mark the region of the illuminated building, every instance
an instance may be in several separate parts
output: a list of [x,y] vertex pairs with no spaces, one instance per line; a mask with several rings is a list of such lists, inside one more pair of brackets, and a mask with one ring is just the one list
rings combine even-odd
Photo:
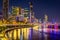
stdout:
[[55,24],[56,21],[53,17],[52,22],[52,24]]
[[[32,20],[33,8],[32,2],[30,2],[30,24]],[[31,27],[30,31],[29,40],[34,40],[32,39],[33,37],[33,27]]]
[[16,20],[19,21],[24,21],[24,9],[20,8],[19,9],[19,13],[16,17]]
[[42,31],[46,31],[46,29],[48,26],[48,16],[45,14],[43,22],[43,28],[44,30]]
[[33,11],[33,9],[32,11],[33,7],[32,2],[30,2],[30,21],[31,23],[31,19]]
[[39,27],[38,28],[40,32],[42,27],[42,22],[40,18],[39,20]]
[[19,16],[21,13],[21,9],[23,8],[19,7]]
[[45,14],[43,22],[44,26],[45,28],[46,26],[46,25],[48,22],[48,16]]
[[3,0],[3,18],[7,20],[8,19],[8,15],[9,5],[9,0]]
[[26,8],[24,10],[24,17],[28,17],[29,10]]
[[21,15],[24,15],[24,9],[21,9]]
[[47,22],[48,22],[48,16],[46,14],[45,17],[44,21]]
[[41,19],[39,19],[39,23],[42,23]]
[[20,8],[18,7],[12,6],[12,15],[15,16],[19,15],[20,13]]
[[0,18],[1,22],[3,20],[3,16],[1,11],[0,13]]

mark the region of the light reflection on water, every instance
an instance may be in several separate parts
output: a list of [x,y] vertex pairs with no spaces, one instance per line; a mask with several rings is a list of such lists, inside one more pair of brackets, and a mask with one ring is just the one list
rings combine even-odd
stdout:
[[[30,32],[30,28],[23,28],[22,31],[22,34],[23,38],[28,39],[29,37]],[[12,31],[8,33],[10,34],[8,34],[10,38],[12,38],[12,34],[13,35],[13,39],[17,39],[17,31],[15,30]],[[22,38],[21,37],[21,33],[20,35],[21,31],[19,28],[18,30],[18,39]],[[38,27],[35,27],[32,29],[37,30],[38,30]],[[13,34],[12,33],[13,31]]]
[[[34,27],[33,30],[34,28],[33,33],[33,39],[30,39],[29,37],[30,33],[31,35],[30,30],[31,32],[30,28],[25,28],[20,30],[19,28],[18,31],[14,30],[10,32],[9,31],[9,35],[8,33],[10,39],[18,40],[60,40],[59,36],[60,38],[60,30],[59,32],[53,31],[51,30],[47,32],[49,33],[45,33],[45,28],[44,30],[40,29],[38,31],[38,27]],[[18,39],[17,36],[17,31],[18,33]],[[12,36],[13,34],[13,38]],[[22,38],[23,39],[21,39],[21,38]]]

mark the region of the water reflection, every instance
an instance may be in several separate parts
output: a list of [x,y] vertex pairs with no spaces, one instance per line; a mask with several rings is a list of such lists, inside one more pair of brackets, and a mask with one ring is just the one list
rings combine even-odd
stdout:
[[[8,38],[10,38],[12,40],[60,40],[60,30],[58,31],[55,30],[42,28],[40,29],[36,27],[37,28],[27,28],[14,30],[8,33],[7,34]],[[18,33],[17,34],[17,32],[18,32]],[[18,37],[18,38],[17,39],[17,37]]]

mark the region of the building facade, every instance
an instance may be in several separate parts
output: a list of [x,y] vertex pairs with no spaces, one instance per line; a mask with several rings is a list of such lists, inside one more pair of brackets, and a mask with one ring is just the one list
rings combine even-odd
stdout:
[[8,19],[8,15],[9,7],[9,0],[3,0],[3,18],[7,20]]

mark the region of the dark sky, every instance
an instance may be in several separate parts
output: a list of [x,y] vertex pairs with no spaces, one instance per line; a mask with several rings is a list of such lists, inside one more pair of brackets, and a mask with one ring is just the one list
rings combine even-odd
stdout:
[[[10,0],[10,4],[9,7],[11,8],[13,6],[19,6],[23,8],[28,8],[29,10],[29,2],[32,1],[33,3],[33,10],[35,13],[35,17],[39,19],[42,18],[43,19],[45,14],[47,14],[49,18],[49,21],[52,21],[53,19],[57,21],[59,21],[60,19],[60,0]],[[0,0],[0,12],[2,9],[2,0]]]

